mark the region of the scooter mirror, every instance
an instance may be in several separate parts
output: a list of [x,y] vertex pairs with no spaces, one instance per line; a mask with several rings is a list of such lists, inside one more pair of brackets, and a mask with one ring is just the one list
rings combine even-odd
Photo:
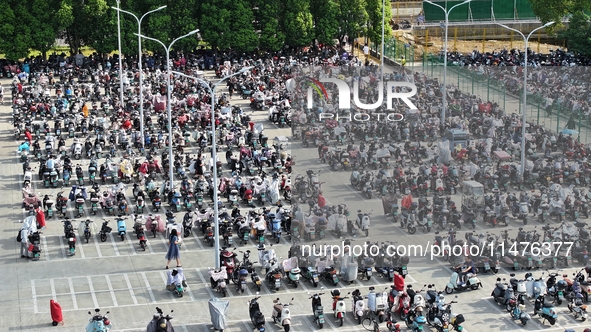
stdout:
[[107,311],[106,314],[109,314],[110,312],[111,311]]
[[100,312],[100,309],[96,308],[98,309],[95,309],[95,312],[98,312],[96,313]]
[[88,311],[88,314],[91,314],[91,311]]
[[322,291],[326,288],[324,286],[321,286],[321,291]]

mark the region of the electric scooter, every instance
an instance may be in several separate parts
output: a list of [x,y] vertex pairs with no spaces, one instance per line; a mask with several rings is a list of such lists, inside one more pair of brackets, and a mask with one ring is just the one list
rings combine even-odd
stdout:
[[273,308],[272,318],[275,324],[276,323],[280,322],[283,327],[285,332],[289,332],[291,323],[291,316],[289,307],[294,299],[293,297],[289,303],[283,304],[279,301],[279,298],[278,298],[272,302],[274,303]]

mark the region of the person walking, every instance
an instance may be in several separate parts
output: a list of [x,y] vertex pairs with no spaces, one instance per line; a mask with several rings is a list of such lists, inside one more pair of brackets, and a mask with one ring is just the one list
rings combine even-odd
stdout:
[[21,246],[20,252],[21,254],[21,258],[30,258],[28,254],[29,243],[28,240],[29,232],[26,227],[23,227],[20,232],[20,234],[21,242],[20,240]]
[[169,239],[169,247],[166,256],[167,261],[166,268],[167,270],[169,267],[170,262],[174,259],[177,263],[177,267],[181,267],[180,258],[180,253],[179,248],[180,240],[176,229],[172,229]]

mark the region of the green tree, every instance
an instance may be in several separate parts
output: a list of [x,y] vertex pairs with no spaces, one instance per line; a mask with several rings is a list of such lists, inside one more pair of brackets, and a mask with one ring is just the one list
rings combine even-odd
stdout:
[[7,39],[2,38],[5,42],[3,45],[2,50],[5,54],[6,58],[12,60],[17,60],[28,56],[30,44],[32,43],[31,38],[31,31],[30,27],[27,23],[31,20],[31,16],[26,5],[26,2],[18,1],[7,1],[8,8],[0,9],[1,10],[8,9],[6,13],[0,14],[7,19],[7,22],[2,21],[4,26],[2,30],[13,33],[10,35],[6,34],[4,37]]
[[[59,25],[65,28],[65,36],[70,48],[71,53],[77,53],[80,48],[84,45],[93,45],[98,38],[105,38],[105,32],[100,29],[99,25],[106,24],[105,15],[108,11],[110,5],[115,5],[115,1],[111,0],[112,3],[107,4],[107,0],[62,0],[56,17]],[[112,29],[109,33],[113,34]]]
[[15,16],[13,11],[7,1],[0,1],[0,52],[5,53],[8,59],[12,59],[7,53],[11,47],[11,39],[15,34]]
[[200,13],[202,13],[200,18],[201,26],[201,37],[215,49],[225,49],[230,47],[230,43],[228,36],[232,34],[230,30],[231,19],[230,4],[231,0],[206,0],[201,3]]
[[309,0],[285,0],[283,4],[281,19],[282,23],[282,29],[285,36],[285,41],[289,46],[296,47],[300,47],[308,45],[312,42],[313,37],[313,28],[312,15],[310,12]]
[[540,19],[544,23],[552,21],[557,22],[556,26],[550,27],[552,29],[561,28],[563,18],[567,17],[579,11],[584,10],[590,11],[591,7],[591,0],[528,0],[531,4],[532,10]]
[[366,31],[365,27],[369,18],[365,6],[365,0],[338,0],[339,10],[339,18],[340,34],[339,39],[343,37],[345,34],[349,36],[349,40],[353,40],[358,35],[365,35]]
[[259,44],[261,49],[267,51],[271,51],[271,52],[280,50],[283,46],[285,40],[285,36],[283,32],[279,21],[280,7],[280,0],[256,0],[251,3],[254,9],[255,19],[255,28],[259,35]]
[[567,41],[567,46],[570,51],[576,52],[584,55],[591,56],[591,17],[582,11],[579,11],[574,13],[570,19],[569,26],[567,30],[560,33],[559,36],[563,38]]
[[252,8],[250,4],[247,0],[233,0],[230,4],[230,18],[229,22],[230,30],[227,34],[228,42],[231,48],[240,51],[250,52],[256,50],[259,43],[257,35],[253,24],[254,20],[254,16]]
[[339,24],[340,6],[333,0],[310,0],[310,11],[312,14],[315,37],[319,43],[332,45],[335,38],[339,38]]
[[41,51],[43,59],[47,57],[47,51],[54,45],[59,29],[63,27],[59,25],[59,21],[55,19],[59,5],[59,0],[29,0],[29,11],[31,14],[30,20],[28,23],[33,33],[31,36],[31,48]]
[[[392,30],[389,23],[391,18],[391,10],[390,3],[386,1],[386,7],[384,11],[384,15],[382,13],[382,0],[366,0],[366,10],[368,15],[367,28],[367,35],[370,39],[377,46],[381,42],[382,32],[382,21],[384,21],[384,31],[385,40],[388,40],[392,34]],[[384,20],[382,18],[384,16]]]

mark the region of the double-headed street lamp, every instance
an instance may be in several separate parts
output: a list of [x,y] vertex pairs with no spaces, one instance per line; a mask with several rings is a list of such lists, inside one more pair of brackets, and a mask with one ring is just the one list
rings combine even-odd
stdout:
[[423,0],[426,2],[443,10],[445,14],[445,25],[444,30],[445,28],[444,39],[444,65],[442,95],[443,93],[442,102],[441,119],[441,123],[442,129],[445,124],[445,120],[447,104],[446,86],[447,64],[448,35],[449,15],[452,10],[457,7],[468,3],[473,0],[467,0],[461,3],[457,4],[453,6],[448,10],[443,7],[428,0]]
[[524,40],[525,53],[524,58],[523,80],[522,113],[521,155],[521,165],[520,174],[523,179],[525,171],[525,143],[526,125],[527,93],[527,79],[528,57],[528,41],[531,36],[535,32],[539,30],[550,26],[556,23],[552,21],[545,24],[531,31],[527,37],[520,31],[502,24],[496,23],[500,26],[504,28],[515,32],[522,36]]
[[167,108],[168,124],[168,128],[169,162],[169,189],[172,191],[174,187],[173,163],[172,134],[172,125],[171,102],[171,92],[172,88],[171,83],[171,72],[170,55],[170,51],[175,42],[186,37],[196,34],[200,29],[196,29],[178,38],[173,40],[168,47],[162,42],[154,38],[149,37],[136,33],[138,37],[153,41],[158,43],[164,47],[166,54],[167,80]]
[[[213,167],[215,167],[217,160],[216,132],[215,115],[215,91],[222,82],[232,77],[243,73],[253,68],[254,67],[246,67],[237,72],[221,78],[212,88],[209,83],[202,79],[195,77],[176,71],[172,71],[173,74],[181,76],[198,81],[208,89],[211,97],[211,119],[212,141],[212,151],[211,151],[213,162]],[[221,264],[219,254],[219,247],[220,243],[219,232],[218,204],[217,181],[217,173],[214,168],[213,175],[213,181],[214,187],[213,191],[214,213],[214,240],[215,246],[214,250],[215,268],[219,269]]]
[[[163,9],[167,7],[166,5],[157,8],[153,10],[147,12],[139,18],[134,14],[128,11],[123,10],[117,7],[110,7],[120,12],[122,12],[130,15],[134,17],[138,24],[138,59],[139,81],[139,85],[140,89],[139,93],[140,101],[140,134],[142,147],[145,148],[144,129],[144,117],[143,104],[144,106],[143,97],[143,83],[142,60],[142,47],[140,33],[141,35],[141,25],[142,21],[147,15]],[[121,44],[119,44],[119,52],[121,55]],[[120,28],[119,30],[119,42],[120,40]],[[117,3],[119,4],[119,0]]]
[[118,52],[119,70],[120,92],[120,101],[121,107],[122,109],[124,105],[123,78],[123,73],[122,58],[121,35],[120,12],[120,0],[117,0],[117,7],[115,8],[117,12],[117,16],[118,36]]

